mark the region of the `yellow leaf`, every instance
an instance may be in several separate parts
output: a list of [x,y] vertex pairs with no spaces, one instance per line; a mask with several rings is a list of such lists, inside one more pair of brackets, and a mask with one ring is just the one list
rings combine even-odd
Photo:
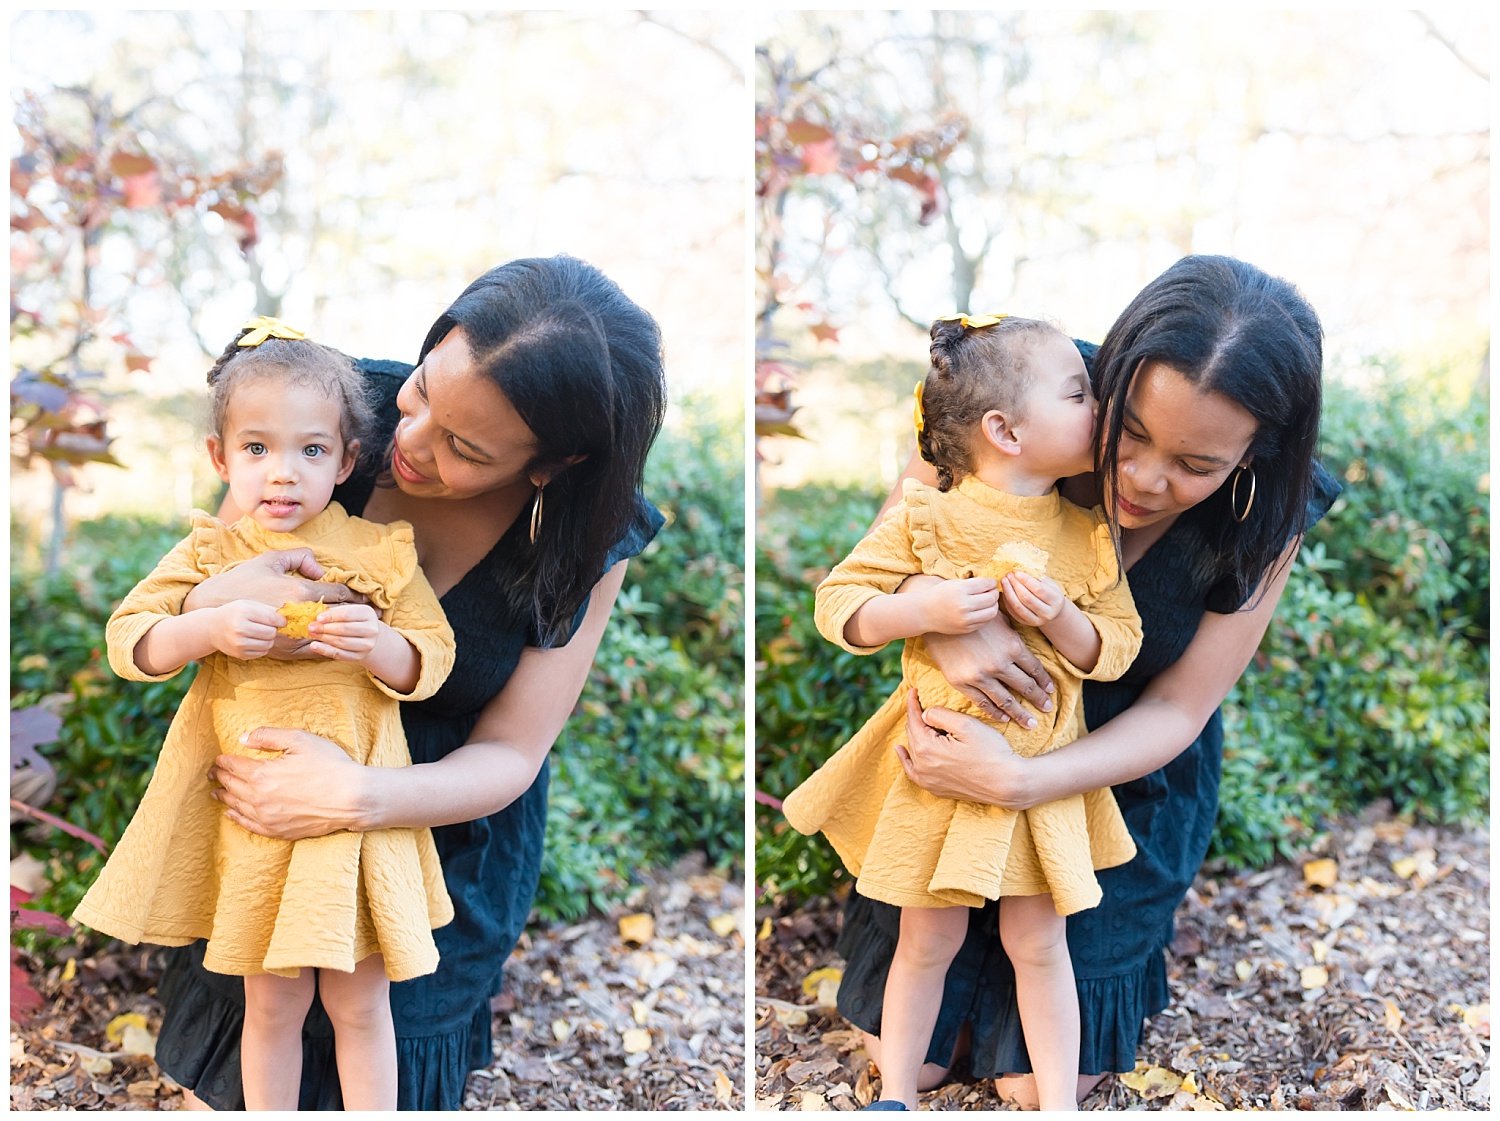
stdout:
[[1393,1001],[1384,1000],[1384,1022],[1388,1030],[1394,1033],[1400,1029],[1403,1019],[1401,1011]]
[[1418,862],[1414,857],[1404,857],[1392,862],[1392,869],[1401,879],[1409,879],[1416,873]]
[[554,1037],[558,1042],[563,1042],[568,1038],[573,1028],[565,1020],[559,1019],[553,1021],[551,1026]]
[[80,1055],[79,1062],[83,1069],[91,1075],[98,1077],[108,1076],[113,1070],[113,1061],[105,1055]]
[[716,1099],[720,1104],[729,1104],[733,1096],[733,1082],[723,1070],[716,1070],[714,1090]]
[[1237,977],[1241,982],[1248,981],[1255,971],[1254,966],[1247,960],[1241,959],[1235,963],[1234,970]]
[[808,1016],[806,1010],[799,1007],[778,1005],[775,1010],[777,1019],[785,1026],[791,1027],[805,1025],[808,1021]]
[[817,993],[822,982],[827,981],[839,982],[842,977],[842,970],[835,967],[825,967],[813,971],[804,978],[802,984],[803,993],[810,996]]
[[757,934],[757,941],[762,941],[767,940],[771,937],[773,929],[771,920],[768,916],[764,920]]
[[142,1055],[154,1058],[157,1040],[155,1036],[149,1030],[132,1024],[125,1026],[121,1034],[121,1049],[123,1053]]
[[72,981],[76,976],[76,959],[69,958],[65,963],[61,975],[61,981],[65,982]]
[[1182,1076],[1166,1068],[1151,1065],[1144,1062],[1138,1062],[1134,1071],[1119,1076],[1119,1081],[1139,1093],[1147,1100],[1164,1097],[1169,1097],[1176,1093],[1182,1084]]
[[632,1001],[632,1017],[637,1024],[644,1025],[649,1015],[650,1009],[644,1001]]
[[1325,858],[1311,861],[1304,865],[1302,869],[1304,881],[1307,885],[1326,888],[1332,887],[1337,883],[1338,873],[1338,866],[1336,860]]
[[1305,966],[1300,971],[1300,981],[1303,989],[1310,990],[1326,987],[1329,980],[1329,975],[1327,969],[1321,965]]
[[1180,1091],[1195,1095],[1199,1092],[1194,1072],[1188,1072],[1183,1077],[1180,1086]]
[[1323,964],[1326,960],[1328,951],[1328,947],[1326,943],[1319,939],[1315,939],[1312,944],[1312,950],[1314,962],[1318,964]]
[[618,923],[619,934],[622,941],[643,945],[650,941],[654,935],[654,917],[648,913],[637,913],[621,917]]
[[110,1021],[106,1027],[106,1037],[110,1042],[120,1043],[126,1026],[134,1026],[144,1030],[148,1027],[146,1019],[142,1014],[135,1012],[129,1012],[117,1016]]
[[734,912],[725,912],[710,918],[709,925],[714,933],[721,937],[727,937],[739,926],[739,915]]
[[633,1028],[625,1031],[622,1035],[623,1048],[627,1054],[641,1053],[649,1050],[651,1045],[651,1036],[648,1030],[641,1028]]
[[1463,1009],[1463,1018],[1466,1025],[1488,1038],[1490,1034],[1490,1007],[1487,1003]]

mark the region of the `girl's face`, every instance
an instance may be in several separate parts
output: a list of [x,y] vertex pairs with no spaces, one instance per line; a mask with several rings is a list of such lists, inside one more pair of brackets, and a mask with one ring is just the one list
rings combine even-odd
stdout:
[[391,471],[400,489],[411,496],[462,499],[519,485],[530,487],[546,480],[528,476],[527,467],[537,453],[538,441],[501,390],[477,368],[462,329],[457,327],[432,349],[403,385],[396,398],[401,417],[395,432]]
[[1032,349],[1027,358],[1027,371],[1031,379],[1020,418],[1011,425],[1025,449],[1027,467],[1039,476],[1060,479],[1088,472],[1093,468],[1093,442],[1098,404],[1081,356],[1074,342],[1059,333],[1049,331]]
[[1139,529],[1176,516],[1212,495],[1234,469],[1249,462],[1248,451],[1258,427],[1254,416],[1228,396],[1212,391],[1201,391],[1180,372],[1161,362],[1142,365],[1127,394],[1119,451],[1118,493],[1113,497],[1121,528]]
[[281,376],[261,375],[233,388],[226,410],[222,435],[211,435],[206,443],[214,466],[238,509],[269,531],[292,532],[326,509],[336,484],[345,480],[354,466],[359,442],[344,443],[341,433],[341,407],[321,389]]

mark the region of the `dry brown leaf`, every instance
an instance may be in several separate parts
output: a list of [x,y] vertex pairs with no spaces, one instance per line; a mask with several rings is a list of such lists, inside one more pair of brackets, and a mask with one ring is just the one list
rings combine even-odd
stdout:
[[1337,883],[1338,875],[1338,865],[1336,860],[1329,858],[1324,858],[1310,861],[1303,865],[1302,871],[1304,882],[1309,886],[1331,888]]
[[714,1085],[715,1098],[721,1104],[727,1105],[732,1101],[734,1089],[732,1081],[724,1070],[715,1070]]
[[620,917],[618,924],[619,934],[622,941],[643,946],[653,938],[655,930],[654,918],[651,914],[643,912]]
[[154,1097],[161,1088],[160,1080],[146,1080],[133,1081],[127,1088],[127,1093],[133,1097]]
[[1384,1022],[1387,1029],[1394,1033],[1400,1030],[1403,1020],[1403,1016],[1398,1006],[1392,1000],[1384,1000]]
[[824,1111],[828,1109],[828,1104],[823,1095],[809,1091],[801,1096],[799,1107],[801,1111]]

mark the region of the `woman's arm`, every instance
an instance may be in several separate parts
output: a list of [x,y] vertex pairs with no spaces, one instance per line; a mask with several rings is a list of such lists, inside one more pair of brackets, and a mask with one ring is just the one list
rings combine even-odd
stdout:
[[612,567],[594,588],[583,623],[566,646],[549,650],[527,648],[503,689],[484,708],[467,742],[439,761],[402,768],[362,767],[352,762],[334,743],[301,731],[261,728],[247,736],[247,746],[283,752],[280,758],[266,760],[220,755],[213,776],[231,819],[252,832],[288,839],[318,836],[343,829],[360,831],[401,827],[427,827],[473,820],[505,808],[531,786],[546,756],[577,703],[624,577],[626,561]]
[[912,747],[899,753],[910,778],[933,794],[1021,809],[1139,778],[1169,763],[1194,740],[1248,665],[1265,633],[1288,578],[1300,538],[1289,546],[1256,596],[1254,608],[1228,615],[1206,613],[1182,657],[1154,678],[1133,705],[1100,728],[1055,751],[1025,760],[1013,753],[1001,734],[977,720],[948,710],[909,708],[908,727]]

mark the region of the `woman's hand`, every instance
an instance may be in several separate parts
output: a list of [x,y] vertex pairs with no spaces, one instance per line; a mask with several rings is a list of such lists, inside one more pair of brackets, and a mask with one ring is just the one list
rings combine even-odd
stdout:
[[208,776],[215,787],[212,795],[225,805],[228,818],[252,833],[288,840],[319,836],[358,826],[365,768],[357,764],[333,741],[301,730],[261,727],[247,734],[243,741],[251,749],[281,754],[268,760],[220,754]]
[[1002,734],[977,718],[936,707],[923,711],[916,689],[907,694],[907,721],[908,745],[897,745],[896,752],[908,777],[917,785],[939,797],[980,802],[1020,811],[1036,803],[1028,792],[1027,760],[1015,754]]
[[[239,600],[251,600],[276,609],[286,603],[322,600],[330,604],[366,602],[366,597],[341,584],[319,582],[325,571],[315,559],[311,549],[301,548],[262,554],[205,580],[190,590],[181,607],[184,613],[204,608],[218,607]],[[283,660],[320,657],[319,653],[308,650],[309,641],[278,634],[268,656]]]
[[1027,728],[1034,726],[1037,720],[1017,699],[1017,694],[1039,711],[1051,711],[1053,704],[1049,694],[1056,690],[1053,682],[1007,621],[998,617],[966,635],[926,634],[923,639],[928,654],[947,681],[988,715],[1002,722],[1013,719]]

